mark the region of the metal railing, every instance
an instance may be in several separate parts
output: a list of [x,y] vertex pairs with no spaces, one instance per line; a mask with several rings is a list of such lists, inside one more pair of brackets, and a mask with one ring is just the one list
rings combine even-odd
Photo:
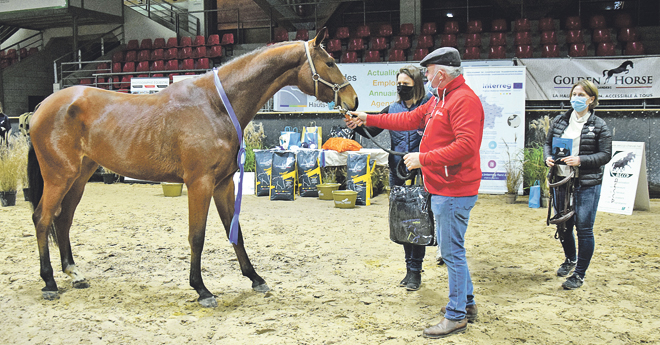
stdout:
[[201,35],[202,30],[199,18],[193,15],[186,9],[181,8],[171,3],[161,0],[124,0],[124,5],[149,18],[160,24],[165,26],[176,32],[177,36],[181,36],[181,30],[193,35]]
[[20,41],[4,48],[3,50],[15,49],[17,52],[17,58],[19,62],[23,58],[20,53],[20,49],[24,48],[29,49],[35,47],[40,48],[38,49],[43,49],[43,33],[39,32]]

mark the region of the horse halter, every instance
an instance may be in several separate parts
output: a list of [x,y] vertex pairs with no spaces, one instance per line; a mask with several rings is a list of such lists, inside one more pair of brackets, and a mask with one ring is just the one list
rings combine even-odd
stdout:
[[310,50],[307,42],[302,42],[305,48],[306,55],[312,74],[312,79],[314,80],[315,88],[315,97],[318,98],[318,83],[319,81],[324,84],[331,88],[334,93],[334,97],[335,109],[339,109],[339,111],[343,114],[347,113],[347,109],[344,109],[338,102],[338,94],[339,90],[351,84],[347,81],[341,84],[333,84],[327,81],[320,76],[317,72],[313,61],[312,60]]

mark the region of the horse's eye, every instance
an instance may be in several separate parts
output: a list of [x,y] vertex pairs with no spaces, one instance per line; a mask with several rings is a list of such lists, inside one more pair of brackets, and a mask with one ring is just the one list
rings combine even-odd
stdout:
[[330,61],[326,63],[327,67],[331,68],[335,66],[335,63],[331,61]]

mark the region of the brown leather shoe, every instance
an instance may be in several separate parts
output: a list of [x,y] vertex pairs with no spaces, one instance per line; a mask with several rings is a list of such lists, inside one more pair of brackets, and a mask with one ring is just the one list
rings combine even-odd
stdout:
[[467,328],[467,319],[463,319],[458,321],[454,321],[444,318],[443,318],[441,322],[434,326],[427,328],[423,331],[423,336],[427,338],[442,338],[453,334],[460,333],[464,332]]
[[[476,304],[474,305],[466,306],[466,317],[468,321],[468,322],[472,323],[477,321],[478,317],[478,309]],[[446,306],[441,307],[441,312],[443,316],[446,312]]]

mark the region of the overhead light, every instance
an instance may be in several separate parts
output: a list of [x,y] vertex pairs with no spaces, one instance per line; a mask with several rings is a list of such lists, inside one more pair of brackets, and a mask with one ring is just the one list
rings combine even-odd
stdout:
[[453,18],[453,14],[450,12],[449,11],[446,15],[447,17],[452,18]]

